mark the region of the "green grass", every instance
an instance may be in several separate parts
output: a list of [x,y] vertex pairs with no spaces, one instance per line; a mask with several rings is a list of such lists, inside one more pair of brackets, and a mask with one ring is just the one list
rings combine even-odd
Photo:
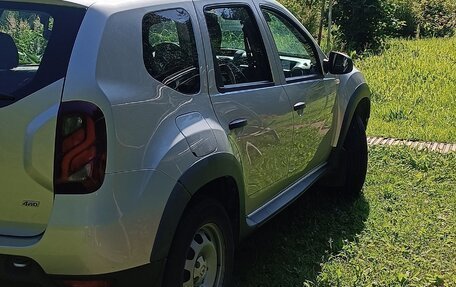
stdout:
[[370,152],[369,172],[363,196],[354,203],[345,202],[334,196],[332,190],[321,191],[313,190],[259,230],[241,246],[236,259],[237,286],[416,286],[456,286],[456,173],[451,171],[456,170],[456,154],[443,155],[435,153],[421,152],[398,147],[373,147]]
[[390,48],[381,55],[368,57],[358,61],[356,65],[365,75],[373,92],[372,113],[368,134],[374,136],[384,136],[405,139],[456,143],[456,37],[445,39],[410,40],[391,40]]

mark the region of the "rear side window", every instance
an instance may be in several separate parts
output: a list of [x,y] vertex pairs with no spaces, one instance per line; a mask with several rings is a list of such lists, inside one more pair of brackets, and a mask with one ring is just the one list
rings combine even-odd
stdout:
[[85,13],[85,9],[49,5],[9,2],[1,1],[0,7],[0,107],[11,104],[42,88],[49,85],[65,76],[75,39]]
[[194,33],[190,17],[187,11],[180,9],[172,9],[147,14],[143,20],[143,52],[144,62],[147,70],[152,77],[175,90],[185,94],[197,94],[200,90],[200,79],[198,57]]

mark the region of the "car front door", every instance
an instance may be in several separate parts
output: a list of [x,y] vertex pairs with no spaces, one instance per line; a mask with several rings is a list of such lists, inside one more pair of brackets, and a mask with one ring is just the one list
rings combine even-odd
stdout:
[[284,89],[289,97],[294,110],[294,131],[293,150],[290,158],[289,169],[291,179],[298,179],[311,172],[325,163],[331,151],[331,143],[333,135],[332,125],[334,113],[334,107],[339,80],[331,76],[324,75],[318,52],[314,42],[311,38],[285,11],[281,11],[279,7],[260,6],[265,22],[269,29],[271,39],[275,44],[275,48],[280,59],[280,63],[284,78]]
[[271,63],[271,46],[264,43],[263,38],[265,30],[258,27],[258,15],[254,13],[255,9],[252,2],[248,1],[234,4],[230,1],[221,0],[216,2],[212,1],[199,1],[195,2],[199,16],[202,34],[206,34],[205,45],[208,68],[209,91],[215,112],[220,123],[228,135],[233,151],[238,154],[243,166],[246,191],[246,209],[247,215],[263,205],[277,193],[285,187],[288,174],[288,162],[292,144],[292,131],[293,127],[290,102],[276,75],[278,74],[278,66]]

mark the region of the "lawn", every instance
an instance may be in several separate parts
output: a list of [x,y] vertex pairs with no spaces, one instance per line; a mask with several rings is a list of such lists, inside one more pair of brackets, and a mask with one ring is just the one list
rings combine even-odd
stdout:
[[[338,197],[335,190],[322,190],[315,188],[241,244],[236,257],[236,286],[246,287],[269,286],[363,286],[432,286],[447,287],[456,286],[456,154],[443,154],[413,150],[406,147],[371,147],[369,170],[363,196],[354,202],[347,202]],[[393,40],[389,42],[390,48],[382,54],[363,58],[357,61],[357,66],[365,75],[373,92],[372,114],[368,134],[372,136],[393,137],[403,139],[456,143],[456,38],[444,39],[412,40]]]
[[369,172],[363,196],[353,203],[345,202],[335,196],[333,190],[312,190],[257,232],[240,246],[236,259],[237,286],[424,286],[456,286],[456,173],[451,171],[456,170],[456,153],[444,155],[398,147],[373,147],[370,151]]
[[372,136],[378,136],[427,141],[435,141],[452,143],[456,142],[456,37],[447,39],[405,40],[393,40],[389,42],[390,48],[380,55],[367,57],[356,62],[357,67],[364,73],[373,92],[372,118],[369,127],[368,134]]

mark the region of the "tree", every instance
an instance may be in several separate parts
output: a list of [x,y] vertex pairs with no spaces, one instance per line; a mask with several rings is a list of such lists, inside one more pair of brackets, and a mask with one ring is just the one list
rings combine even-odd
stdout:
[[417,17],[417,21],[419,25],[418,30],[418,36],[429,37],[442,37],[453,36],[456,28],[456,2],[452,1],[432,0],[421,0],[419,3],[419,11]]
[[338,0],[334,8],[334,15],[335,23],[340,26],[340,30],[344,36],[348,49],[361,53],[366,50],[377,50],[382,47],[384,40],[388,34],[387,31],[389,29],[388,18],[390,6],[388,2],[383,0]]
[[293,12],[293,13],[298,19],[307,29],[312,35],[317,36],[320,23],[321,13],[321,7],[322,1],[328,1],[326,0],[279,0],[279,2],[285,6]]

